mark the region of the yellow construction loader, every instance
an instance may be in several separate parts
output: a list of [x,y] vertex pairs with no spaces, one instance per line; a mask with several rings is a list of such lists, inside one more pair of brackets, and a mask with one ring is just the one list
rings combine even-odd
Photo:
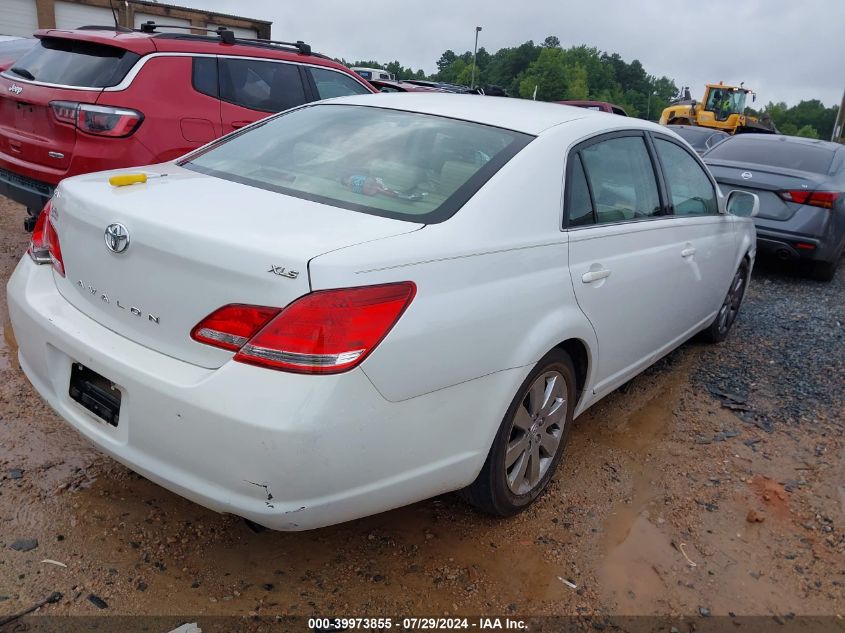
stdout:
[[778,133],[775,127],[769,118],[760,119],[745,114],[746,103],[749,93],[755,99],[754,93],[742,86],[728,86],[721,83],[706,85],[703,99],[699,102],[691,98],[689,88],[684,88],[683,95],[671,102],[661,115],[660,125],[696,125],[721,130],[730,134],[745,133]]

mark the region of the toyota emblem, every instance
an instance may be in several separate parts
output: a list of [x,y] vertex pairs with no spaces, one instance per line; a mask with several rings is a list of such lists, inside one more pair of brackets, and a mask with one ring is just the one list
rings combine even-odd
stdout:
[[104,237],[107,248],[114,253],[122,253],[128,248],[130,241],[128,229],[123,224],[117,223],[112,223],[106,227]]
[[753,176],[752,172],[745,171],[741,173],[741,178],[744,180],[748,180],[752,178]]

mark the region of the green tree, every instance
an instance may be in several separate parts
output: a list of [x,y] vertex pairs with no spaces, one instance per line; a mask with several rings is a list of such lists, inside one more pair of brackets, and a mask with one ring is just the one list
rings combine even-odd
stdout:
[[819,132],[815,128],[808,124],[804,126],[797,130],[796,136],[817,139],[819,138]]
[[567,78],[567,70],[564,64],[564,51],[557,48],[543,48],[538,57],[519,77],[519,95],[524,98],[531,98],[534,94],[536,88],[536,96],[537,100],[550,101],[561,100],[565,98],[568,83]]

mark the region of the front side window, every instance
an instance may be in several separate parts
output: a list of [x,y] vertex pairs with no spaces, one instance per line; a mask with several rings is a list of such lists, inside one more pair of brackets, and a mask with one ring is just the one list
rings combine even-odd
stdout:
[[674,143],[659,138],[654,141],[662,167],[675,215],[718,215],[718,203],[714,186],[703,169],[695,159],[683,149]]
[[626,136],[600,141],[581,150],[583,165],[592,190],[597,223],[621,222],[655,217],[662,212],[655,174],[644,139],[640,136]]
[[266,112],[280,112],[307,102],[298,65],[292,64],[247,59],[219,58],[219,69],[220,98],[225,101],[251,109]]
[[310,67],[310,71],[316,86],[320,100],[335,97],[364,94],[370,94],[370,91],[357,81],[343,73],[322,68]]
[[212,176],[342,208],[414,222],[429,223],[443,221],[452,215],[494,174],[534,137],[525,134],[480,124],[428,115],[364,106],[317,104],[272,118],[190,157],[182,166]]

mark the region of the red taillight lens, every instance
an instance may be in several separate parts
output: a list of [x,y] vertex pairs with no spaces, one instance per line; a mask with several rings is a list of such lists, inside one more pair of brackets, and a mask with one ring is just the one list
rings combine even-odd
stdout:
[[46,203],[39,216],[34,227],[28,252],[33,261],[39,264],[51,263],[56,271],[64,278],[65,273],[59,238],[51,219],[52,209],[52,199]]
[[87,104],[67,101],[52,101],[50,105],[56,119],[62,122],[74,125],[79,129],[90,134],[113,137],[123,137],[131,135],[137,128],[143,119],[143,115],[139,112],[131,109]]
[[[397,322],[415,296],[416,287],[411,281],[390,284],[313,292],[295,301],[282,310],[252,306],[225,306],[205,319],[193,329],[192,336],[195,340],[227,349],[239,349],[233,360],[259,366],[298,373],[331,374],[346,371],[358,365],[374,350]],[[258,325],[262,317],[266,321]]]
[[841,195],[841,192],[829,192],[802,190],[790,190],[781,192],[780,195],[784,200],[800,204],[832,209]]
[[281,310],[277,308],[236,304],[230,304],[219,309],[202,320],[191,332],[191,337],[197,341],[230,350],[237,351],[245,344]]

